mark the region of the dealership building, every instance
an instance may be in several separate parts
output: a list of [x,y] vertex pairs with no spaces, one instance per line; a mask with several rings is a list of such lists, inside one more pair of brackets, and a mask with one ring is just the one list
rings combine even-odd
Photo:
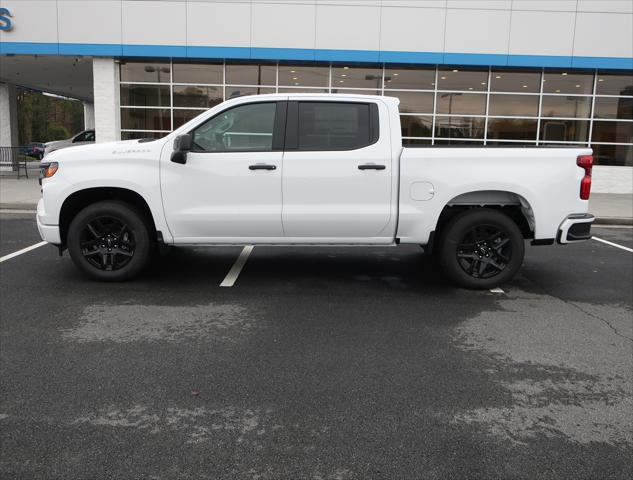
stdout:
[[0,145],[17,145],[16,87],[25,87],[83,100],[86,127],[95,127],[97,141],[160,137],[225,99],[246,94],[307,92],[381,94],[400,98],[402,131],[407,145],[552,145],[591,146],[597,162],[596,177],[616,193],[629,193],[633,183],[633,0],[325,0],[135,0],[1,0],[0,5]]

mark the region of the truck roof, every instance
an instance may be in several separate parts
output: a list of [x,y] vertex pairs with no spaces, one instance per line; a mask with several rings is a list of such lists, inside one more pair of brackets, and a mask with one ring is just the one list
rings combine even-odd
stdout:
[[251,99],[258,97],[269,99],[278,99],[280,100],[289,98],[320,98],[330,100],[342,100],[349,99],[375,101],[378,99],[390,103],[398,105],[400,101],[398,98],[389,96],[351,93],[314,93],[300,92],[296,93],[288,92],[283,93],[251,95],[238,96],[227,99],[227,100],[244,99],[248,98]]

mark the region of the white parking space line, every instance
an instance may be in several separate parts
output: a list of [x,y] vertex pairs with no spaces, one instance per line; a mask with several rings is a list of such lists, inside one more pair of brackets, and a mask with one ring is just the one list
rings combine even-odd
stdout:
[[608,241],[598,237],[593,236],[592,239],[605,244],[633,253],[633,249],[624,246],[619,244]]
[[25,248],[7,255],[0,257],[0,263],[23,254],[47,244],[49,242],[43,241]]
[[251,245],[245,246],[238,257],[230,270],[220,285],[220,287],[232,287],[235,283],[238,277],[248,258],[254,247]]

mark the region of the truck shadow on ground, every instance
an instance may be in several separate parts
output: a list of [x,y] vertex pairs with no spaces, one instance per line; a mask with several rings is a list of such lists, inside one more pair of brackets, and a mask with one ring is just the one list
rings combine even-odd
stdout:
[[[295,287],[302,288],[334,288],[356,286],[370,289],[381,288],[404,290],[433,289],[437,291],[456,288],[444,275],[439,265],[425,254],[418,245],[401,248],[281,247],[256,247],[253,251],[241,272],[234,288],[244,289],[256,287],[270,289]],[[187,283],[204,281],[220,283],[239,254],[240,248],[211,247],[194,249],[175,248],[168,254],[160,257],[142,278],[142,282],[170,282],[175,281]]]

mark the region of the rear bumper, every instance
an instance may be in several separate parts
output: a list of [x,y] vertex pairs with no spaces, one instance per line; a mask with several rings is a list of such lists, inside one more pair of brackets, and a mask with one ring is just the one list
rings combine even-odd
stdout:
[[564,244],[587,240],[591,238],[591,226],[594,221],[594,216],[590,214],[571,214],[564,220],[559,228],[557,239],[558,243]]
[[61,238],[59,229],[59,225],[47,225],[41,222],[44,215],[44,210],[43,201],[41,198],[38,203],[36,219],[37,225],[38,230],[42,239],[47,242],[58,245],[61,244]]

